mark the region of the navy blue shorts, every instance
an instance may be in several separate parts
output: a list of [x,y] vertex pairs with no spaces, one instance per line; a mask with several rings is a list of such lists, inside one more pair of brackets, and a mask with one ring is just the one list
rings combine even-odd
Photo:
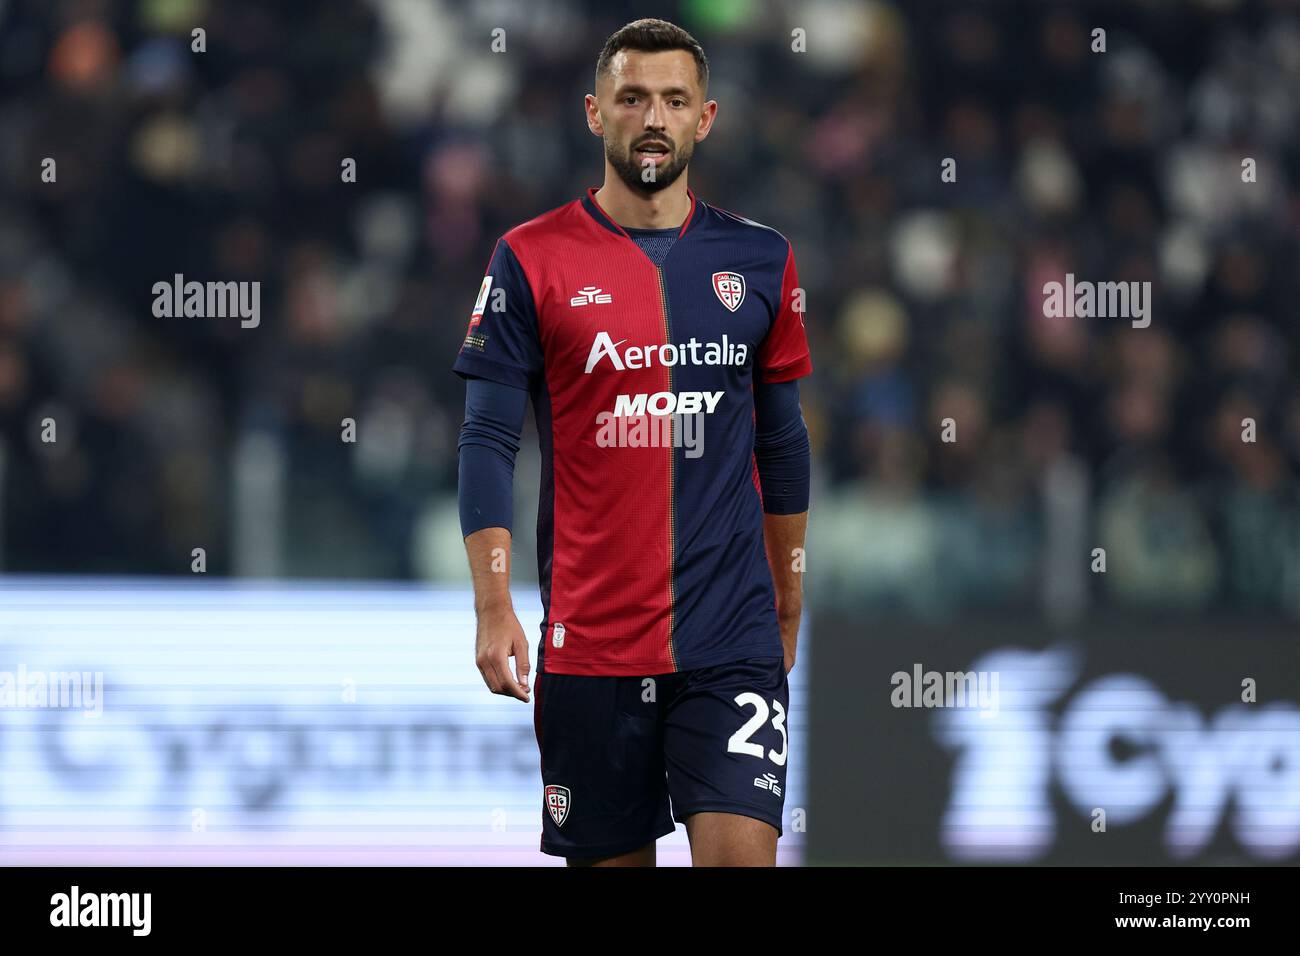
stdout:
[[601,858],[627,853],[672,832],[691,813],[717,810],[753,817],[771,824],[781,835],[788,750],[788,683],[782,658],[762,658],[652,676],[590,676],[538,673],[534,685],[534,725],[540,751],[543,787],[541,852],[564,857]]

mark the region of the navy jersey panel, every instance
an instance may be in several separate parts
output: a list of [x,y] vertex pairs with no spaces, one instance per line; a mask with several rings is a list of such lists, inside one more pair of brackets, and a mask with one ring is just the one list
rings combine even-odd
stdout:
[[[718,341],[727,352],[744,346],[745,360],[722,365],[680,364],[672,369],[672,388],[679,393],[696,391],[718,396],[712,411],[682,417],[683,443],[673,451],[675,468],[674,643],[679,668],[685,670],[744,657],[783,654],[776,614],[774,586],[765,551],[763,511],[759,489],[754,482],[754,410],[752,388],[758,356],[780,310],[789,244],[779,232],[706,207],[698,228],[669,252],[664,267],[671,340]],[[716,290],[722,275],[737,277],[726,296]]]

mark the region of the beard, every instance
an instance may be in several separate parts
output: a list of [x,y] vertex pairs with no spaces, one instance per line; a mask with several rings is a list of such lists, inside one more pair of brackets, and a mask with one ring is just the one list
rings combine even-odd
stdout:
[[[623,149],[606,139],[605,145],[606,157],[623,182],[634,192],[649,196],[671,185],[686,169],[693,153],[693,142],[688,142],[680,149],[672,150],[669,160],[653,168],[655,178],[643,180],[641,167],[633,156],[633,145]],[[660,135],[657,139],[671,146],[671,141]],[[649,138],[644,136],[637,139],[638,145]]]

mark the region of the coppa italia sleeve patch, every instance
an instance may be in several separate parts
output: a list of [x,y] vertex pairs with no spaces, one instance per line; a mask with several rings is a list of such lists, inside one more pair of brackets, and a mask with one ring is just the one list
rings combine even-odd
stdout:
[[493,276],[489,274],[484,276],[470,319],[464,346],[476,351],[484,351],[487,341],[487,335],[481,330],[480,325],[493,282]]
[[483,314],[486,303],[493,281],[493,276],[489,274],[485,275],[471,316],[471,325],[476,324],[477,320],[481,319]]

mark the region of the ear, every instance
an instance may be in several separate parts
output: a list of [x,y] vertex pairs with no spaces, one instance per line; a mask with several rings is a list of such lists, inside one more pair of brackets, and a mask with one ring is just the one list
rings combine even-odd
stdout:
[[703,107],[694,137],[694,142],[698,143],[703,141],[708,135],[716,118],[718,105],[716,101],[710,99]]
[[588,128],[594,135],[603,137],[603,123],[600,116],[598,102],[594,94],[586,94],[584,98],[584,106]]

